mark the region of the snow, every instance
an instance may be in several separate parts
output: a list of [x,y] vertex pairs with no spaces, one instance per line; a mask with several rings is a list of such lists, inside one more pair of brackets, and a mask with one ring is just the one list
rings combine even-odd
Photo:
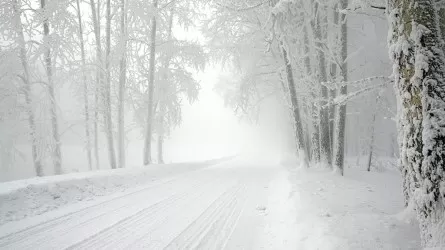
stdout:
[[[176,249],[180,246],[187,248],[219,249],[225,246],[230,249],[237,245],[247,247],[257,243],[259,238],[266,239],[274,237],[272,233],[264,236],[261,230],[266,212],[270,215],[268,197],[279,197],[275,192],[282,189],[272,187],[280,182],[287,172],[278,166],[276,157],[254,161],[240,157],[232,160],[207,164],[166,165],[161,168],[152,165],[144,171],[136,170],[109,171],[96,175],[101,177],[55,178],[60,180],[41,180],[39,189],[32,186],[31,190],[48,190],[51,185],[78,181],[86,179],[96,180],[92,183],[112,183],[121,177],[128,180],[125,184],[135,181],[135,176],[140,175],[139,184],[133,183],[134,187],[116,190],[102,197],[90,196],[91,200],[86,200],[61,206],[36,216],[32,216],[16,221],[11,221],[0,226],[0,248],[26,249],[36,246],[43,249],[66,248],[71,247],[77,249],[101,249],[105,248],[122,249]],[[47,201],[44,193],[29,199]],[[75,190],[84,183],[78,182],[79,186],[71,185],[68,189]],[[10,188],[9,192],[13,193],[22,188]],[[250,238],[244,235],[247,229],[251,232]],[[160,174],[165,167],[169,173]],[[25,184],[16,183],[15,187],[21,187]],[[269,185],[273,191],[269,193]],[[16,201],[10,200],[8,204]]]
[[289,157],[285,159],[278,154],[252,153],[246,156],[198,163],[155,165],[146,168],[126,169],[32,179],[1,184],[0,249],[29,249],[37,246],[41,249],[59,249],[63,248],[82,249],[289,249],[418,249],[420,245],[418,226],[412,218],[413,212],[409,208],[404,210],[399,174],[391,170],[371,173],[347,167],[344,178],[327,170],[295,168],[299,165]]
[[345,170],[345,176],[341,177],[329,171],[313,169],[303,170],[292,170],[291,179],[294,179],[293,194],[296,204],[296,218],[294,235],[298,238],[296,249],[419,249],[420,243],[418,225],[412,221],[408,223],[398,218],[397,213],[403,209],[403,201],[400,177],[398,173],[390,171],[380,172],[369,172],[350,168]]
[[161,165],[152,165],[148,168],[144,167],[125,169],[105,170],[90,172],[69,174],[56,176],[40,177],[15,181],[0,183],[0,225],[10,221],[19,220],[31,216],[42,214],[56,209],[60,207],[86,200],[90,200],[95,197],[124,191],[131,187],[153,182],[162,177],[175,175],[194,170],[226,160],[227,158],[220,159],[203,162]]

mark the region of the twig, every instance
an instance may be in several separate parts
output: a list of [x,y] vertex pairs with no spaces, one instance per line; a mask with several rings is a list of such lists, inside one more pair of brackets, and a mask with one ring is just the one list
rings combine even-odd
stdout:
[[221,7],[225,8],[229,10],[238,12],[247,11],[254,9],[261,6],[266,3],[270,2],[270,0],[266,0],[266,1],[261,2],[252,6],[250,6],[243,8],[235,8],[217,3],[215,4]]
[[380,6],[370,5],[371,9],[372,8],[383,10],[386,10],[386,7]]

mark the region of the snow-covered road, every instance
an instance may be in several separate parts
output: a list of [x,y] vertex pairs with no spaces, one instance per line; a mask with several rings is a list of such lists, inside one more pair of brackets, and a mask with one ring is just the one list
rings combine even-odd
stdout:
[[[5,224],[0,227],[0,249],[244,249],[271,248],[271,240],[276,239],[278,234],[283,235],[282,226],[274,225],[274,218],[280,218],[281,208],[275,210],[271,200],[279,204],[284,202],[276,199],[278,192],[286,199],[287,187],[279,184],[287,181],[285,170],[276,164],[262,163],[258,164],[241,160],[234,160],[215,165],[161,178],[149,184],[137,187],[92,201],[85,201],[30,218]],[[282,230],[274,235],[274,226]]]

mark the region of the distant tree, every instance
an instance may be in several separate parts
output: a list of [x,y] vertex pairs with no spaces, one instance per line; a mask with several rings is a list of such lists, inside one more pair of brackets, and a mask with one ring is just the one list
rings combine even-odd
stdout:
[[153,102],[154,94],[154,80],[155,70],[156,36],[157,22],[156,18],[158,5],[158,0],[153,0],[152,4],[154,12],[153,16],[151,20],[150,51],[149,71],[148,88],[148,101],[147,110],[148,112],[146,120],[146,128],[144,149],[143,162],[144,165],[147,165],[151,163],[151,151],[152,129],[152,124],[154,109]]
[[126,2],[125,0],[121,0],[120,5],[121,14],[120,23],[120,44],[121,52],[119,66],[119,74],[118,105],[118,161],[118,165],[121,169],[125,167],[125,117],[124,113],[125,103],[125,92],[127,76],[127,19]]
[[[38,176],[43,176],[43,170],[38,147],[38,142],[36,124],[36,120],[33,108],[34,108],[32,97],[31,78],[30,74],[29,59],[27,52],[25,37],[22,23],[21,18],[22,12],[21,7],[18,0],[12,0],[13,21],[14,20],[12,28],[14,29],[17,34],[17,38],[16,42],[18,45],[19,51],[19,56],[22,66],[23,73],[19,76],[23,82],[23,94],[25,98],[27,117],[28,115],[29,132],[32,151],[32,157],[37,177]],[[8,7],[7,5],[2,7]]]
[[90,128],[89,98],[88,93],[88,88],[86,72],[86,66],[85,45],[83,35],[83,28],[82,17],[80,7],[80,0],[76,0],[77,13],[79,26],[78,25],[81,56],[82,70],[82,77],[83,93],[85,124],[86,146],[86,150],[89,169],[91,170],[93,169],[92,164],[92,160]]

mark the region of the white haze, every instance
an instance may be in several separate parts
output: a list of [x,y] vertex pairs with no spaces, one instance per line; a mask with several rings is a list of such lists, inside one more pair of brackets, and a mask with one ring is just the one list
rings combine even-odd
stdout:
[[444,1],[425,0],[40,0],[0,0],[0,249],[388,249],[445,249],[445,146],[443,142],[445,131],[445,12]]

